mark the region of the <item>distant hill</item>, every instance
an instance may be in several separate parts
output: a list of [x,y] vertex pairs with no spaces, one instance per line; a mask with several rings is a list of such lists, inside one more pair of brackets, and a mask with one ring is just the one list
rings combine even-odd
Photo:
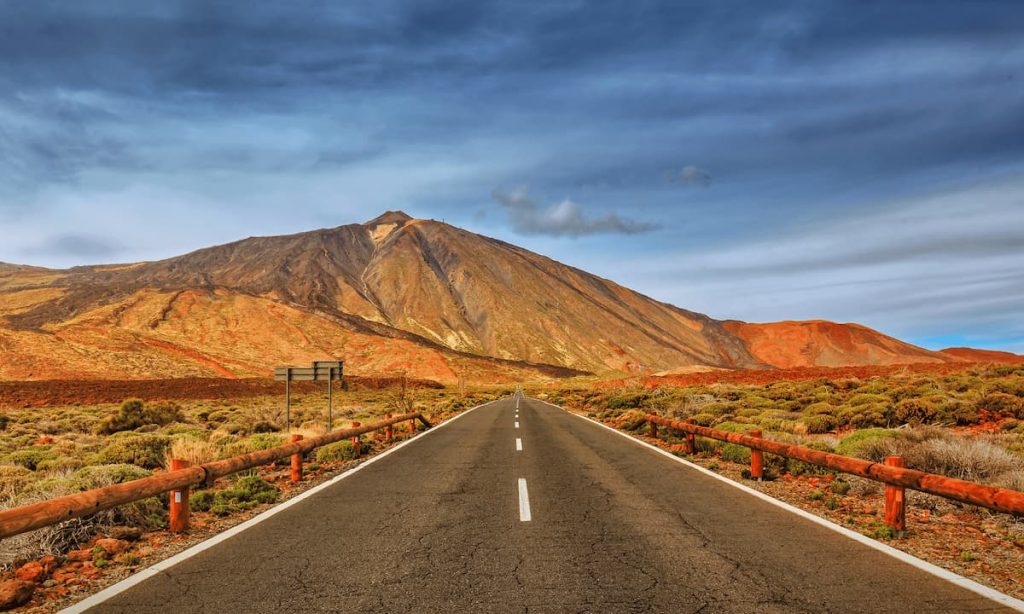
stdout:
[[0,264],[0,379],[263,375],[277,364],[301,364],[330,355],[345,358],[354,374],[389,374],[402,370],[412,376],[450,382],[464,376],[472,380],[559,377],[580,373],[649,373],[697,368],[788,368],[794,366],[838,366],[957,361],[957,357],[918,348],[859,325],[822,322],[748,323],[718,320],[652,299],[609,281],[518,247],[435,221],[413,219],[401,212],[389,212],[369,222],[282,236],[251,238],[156,262],[78,267],[62,271]]
[[1024,356],[1008,352],[960,347],[942,349],[939,353],[969,362],[988,363],[1024,364]]

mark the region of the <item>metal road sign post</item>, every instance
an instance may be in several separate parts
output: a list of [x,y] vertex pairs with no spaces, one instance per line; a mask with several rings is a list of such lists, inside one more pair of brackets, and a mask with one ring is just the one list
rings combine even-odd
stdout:
[[342,381],[344,361],[315,361],[312,367],[277,367],[274,371],[274,380],[286,382],[286,429],[290,430],[291,381],[326,381],[328,393],[328,431],[333,429],[333,381]]

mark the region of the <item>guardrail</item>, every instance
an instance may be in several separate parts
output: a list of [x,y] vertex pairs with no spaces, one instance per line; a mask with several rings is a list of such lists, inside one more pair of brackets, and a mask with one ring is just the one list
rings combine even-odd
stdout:
[[765,439],[759,429],[745,435],[696,425],[689,420],[679,421],[647,413],[644,418],[649,424],[652,436],[658,438],[658,425],[685,433],[684,451],[692,454],[695,450],[695,435],[740,445],[751,449],[751,478],[760,480],[763,476],[763,452],[802,461],[833,470],[877,481],[886,484],[885,503],[885,523],[899,535],[906,531],[905,489],[910,489],[1005,513],[1024,514],[1024,492],[984,485],[945,476],[904,468],[902,456],[887,456],[884,464]]
[[170,493],[170,528],[173,533],[187,530],[189,523],[188,492],[192,486],[211,486],[217,478],[291,457],[291,480],[296,483],[302,479],[302,457],[316,448],[348,439],[352,439],[357,455],[359,450],[359,436],[384,428],[386,441],[393,440],[393,425],[409,420],[411,432],[415,432],[418,420],[426,429],[432,426],[421,413],[415,412],[393,417],[388,416],[385,420],[363,426],[354,421],[352,428],[335,431],[306,439],[293,434],[291,443],[268,449],[191,467],[182,460],[173,460],[169,471],[165,473],[15,508],[0,511],[0,539],[9,537],[165,493]]

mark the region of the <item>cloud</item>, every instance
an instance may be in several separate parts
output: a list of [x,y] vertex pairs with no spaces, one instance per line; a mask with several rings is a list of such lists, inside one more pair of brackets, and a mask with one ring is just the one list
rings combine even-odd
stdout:
[[675,183],[682,183],[704,187],[709,187],[712,181],[712,177],[709,171],[688,164],[678,171],[670,171],[667,175],[668,181]]
[[508,214],[515,231],[524,234],[577,237],[586,235],[605,234],[639,234],[655,230],[657,225],[623,218],[614,212],[598,218],[588,218],[580,206],[569,199],[547,206],[540,205],[529,195],[526,187],[519,187],[509,191],[494,190],[493,195],[494,199]]
[[120,252],[122,248],[113,242],[96,236],[69,233],[53,236],[35,245],[23,249],[24,253],[34,256],[55,257],[90,258],[108,258]]

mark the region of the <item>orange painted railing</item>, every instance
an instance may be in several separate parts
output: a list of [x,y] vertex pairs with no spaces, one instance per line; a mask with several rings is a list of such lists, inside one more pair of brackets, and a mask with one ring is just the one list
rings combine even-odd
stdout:
[[689,420],[680,421],[646,413],[645,418],[654,437],[658,437],[658,425],[685,433],[684,451],[692,453],[696,450],[694,439],[697,435],[725,442],[737,444],[751,449],[751,477],[759,480],[763,475],[763,452],[806,462],[829,469],[877,481],[886,484],[886,524],[897,532],[905,531],[905,489],[910,489],[1005,513],[1024,514],[1024,492],[995,487],[905,468],[901,456],[888,456],[884,464],[822,451],[810,448],[763,439],[761,431],[755,430],[745,435],[696,425]]
[[291,480],[301,481],[303,456],[319,447],[352,438],[358,455],[359,435],[383,429],[387,440],[391,442],[394,424],[409,420],[411,432],[415,432],[417,420],[429,429],[431,425],[420,412],[401,415],[363,426],[353,422],[353,428],[340,430],[309,438],[294,436],[289,444],[191,467],[179,460],[173,460],[170,470],[165,473],[15,508],[0,511],[0,539],[9,537],[165,493],[170,493],[170,527],[172,531],[185,531],[188,527],[188,497],[191,486],[210,485],[218,478],[245,470],[269,464],[285,458],[291,458]]

